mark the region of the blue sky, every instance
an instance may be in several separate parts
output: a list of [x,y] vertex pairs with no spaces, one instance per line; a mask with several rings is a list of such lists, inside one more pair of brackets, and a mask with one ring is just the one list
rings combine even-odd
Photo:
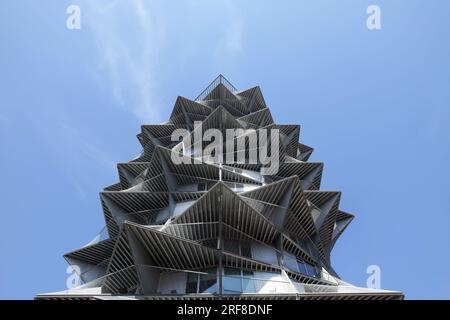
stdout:
[[[131,160],[141,151],[136,136],[142,123],[158,123],[167,119],[178,95],[194,98],[221,72],[241,90],[259,84],[277,123],[302,124],[301,140],[316,150],[311,160],[325,162],[322,189],[343,190],[341,208],[355,214],[356,218],[339,241],[333,253],[333,265],[344,280],[365,287],[367,265],[380,265],[382,288],[402,291],[411,299],[450,298],[450,274],[447,269],[450,262],[450,169],[450,27],[448,21],[450,2],[417,0],[271,1],[118,1],[6,0],[0,2],[0,160],[3,181],[0,185],[2,228],[0,235],[0,298],[30,299],[37,293],[65,289],[67,266],[61,255],[89,242],[104,225],[98,194],[102,188],[117,181],[116,163]],[[370,31],[366,28],[366,9],[371,3],[381,7],[382,30]],[[81,7],[81,30],[68,30],[66,9],[72,3]]]

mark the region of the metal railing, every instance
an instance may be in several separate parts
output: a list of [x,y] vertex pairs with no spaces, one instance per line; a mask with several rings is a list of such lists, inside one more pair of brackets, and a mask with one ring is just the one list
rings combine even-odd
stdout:
[[224,85],[228,90],[234,93],[235,92],[239,90],[233,86],[224,76],[220,74],[217,78],[212,81],[195,99],[195,101],[199,101],[204,99],[206,97],[220,84]]

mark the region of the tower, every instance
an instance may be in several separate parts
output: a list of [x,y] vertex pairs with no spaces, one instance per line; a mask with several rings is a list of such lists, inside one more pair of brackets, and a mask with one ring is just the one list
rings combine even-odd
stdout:
[[[137,136],[143,148],[141,155],[130,162],[118,164],[119,182],[104,189],[100,194],[108,238],[63,255],[69,264],[77,266],[82,284],[75,288],[60,292],[37,295],[38,299],[107,299],[116,298],[153,299],[189,298],[340,299],[402,299],[403,293],[355,287],[341,280],[331,265],[331,250],[354,216],[339,208],[341,192],[320,190],[323,163],[307,161],[314,149],[299,142],[300,126],[275,124],[259,87],[239,91],[220,74],[195,100],[178,97],[169,120],[165,124],[143,126]],[[204,139],[209,131],[226,138],[229,131],[236,133],[206,157],[205,150],[215,139]],[[269,165],[260,157],[252,158],[255,140],[276,162],[276,170],[267,170]],[[174,132],[178,132],[185,140],[174,139]],[[221,150],[230,157],[217,157]]]

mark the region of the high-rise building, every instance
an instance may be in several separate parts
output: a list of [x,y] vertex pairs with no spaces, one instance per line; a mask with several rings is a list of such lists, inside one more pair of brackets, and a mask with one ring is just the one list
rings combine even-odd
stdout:
[[[320,191],[323,163],[307,161],[314,149],[299,142],[300,126],[275,124],[259,87],[239,91],[220,75],[194,100],[178,97],[168,122],[157,125],[142,125],[142,131],[137,136],[143,147],[141,155],[130,162],[117,164],[120,182],[106,188],[100,194],[108,236],[64,255],[81,280],[80,286],[65,291],[38,295],[37,299],[115,299],[119,298],[152,299],[190,298],[295,299],[403,299],[402,292],[379,290],[356,287],[341,280],[331,265],[330,254],[337,240],[352,220],[354,216],[339,209],[340,191]],[[205,152],[209,143],[217,140],[217,133],[228,138],[207,156]],[[261,156],[261,148],[266,148],[276,166],[275,170],[268,170],[268,159]],[[173,132],[183,132],[184,141],[174,139]],[[227,136],[228,132],[234,132],[235,136]],[[227,152],[221,159],[220,151]]]

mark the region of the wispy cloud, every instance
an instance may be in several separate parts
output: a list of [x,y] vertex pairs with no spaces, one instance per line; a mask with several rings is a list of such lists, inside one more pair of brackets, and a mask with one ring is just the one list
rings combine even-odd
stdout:
[[134,0],[120,1],[86,0],[82,5],[82,12],[85,13],[83,23],[92,33],[98,49],[100,78],[102,79],[106,76],[113,94],[119,105],[132,111],[141,122],[151,122],[160,121],[159,106],[158,99],[155,95],[155,71],[159,57],[159,45],[163,39],[163,32],[159,25],[156,17],[142,0]]
[[[238,57],[243,51],[243,40],[244,20],[237,2],[230,0],[207,1],[205,0],[182,2],[176,5],[176,9],[169,8],[173,5],[165,1],[121,0],[110,1],[102,0],[83,0],[82,5],[83,22],[81,27],[91,32],[98,49],[99,64],[96,73],[100,81],[106,81],[118,105],[129,110],[142,122],[153,123],[162,121],[161,116],[167,107],[161,103],[162,97],[158,81],[162,76],[157,74],[164,68],[165,72],[171,71],[170,64],[176,64],[184,69],[183,63],[189,65],[199,52],[204,53],[206,48],[209,53],[207,57],[216,72],[221,72],[235,66]],[[167,55],[179,58],[179,61],[167,61]],[[165,74],[162,78],[167,79],[174,76]],[[220,12],[216,18],[210,14]],[[207,38],[208,46],[204,46]],[[199,29],[199,25],[206,25]]]

